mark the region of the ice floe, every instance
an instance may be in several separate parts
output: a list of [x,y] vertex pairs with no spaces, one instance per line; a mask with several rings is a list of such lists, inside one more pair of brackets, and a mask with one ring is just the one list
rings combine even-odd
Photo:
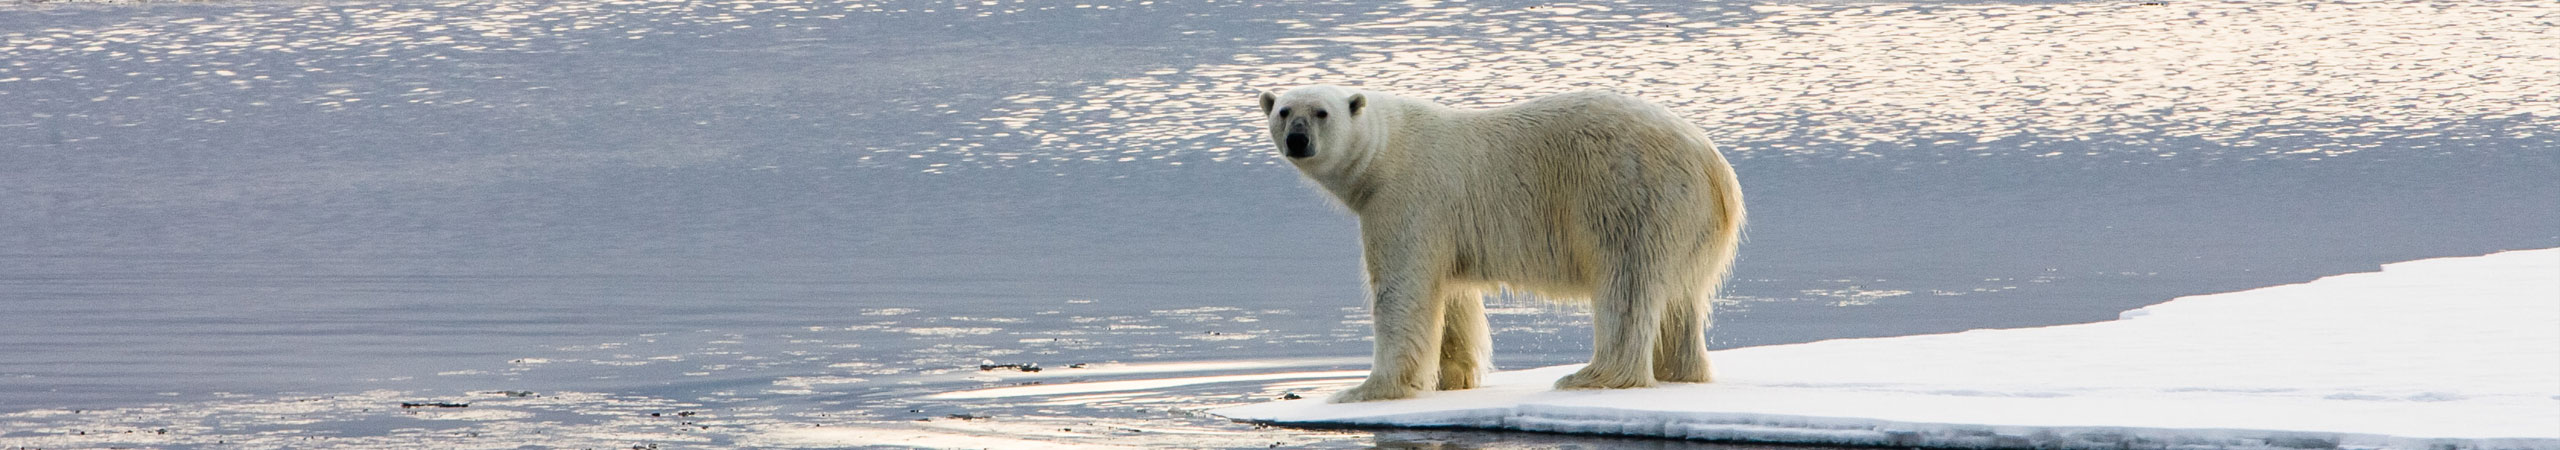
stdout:
[[1554,391],[1549,383],[1579,367],[1561,366],[1492,374],[1481,389],[1432,393],[1414,400],[1328,405],[1319,398],[1224,407],[1208,412],[1240,420],[1285,424],[1487,428],[1758,442],[1960,448],[2294,448],[2560,449],[2560,248],[2388,264],[2378,272],[2332,276],[2306,283],[2183,298],[2122,313],[2118,321],[1886,338],[1837,340],[1717,351],[1715,383],[1613,391]]

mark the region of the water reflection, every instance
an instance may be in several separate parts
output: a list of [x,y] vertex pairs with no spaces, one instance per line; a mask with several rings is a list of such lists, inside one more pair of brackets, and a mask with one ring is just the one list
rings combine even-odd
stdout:
[[[1717,332],[1716,347],[2092,320],[2175,295],[2262,286],[2430,254],[2546,241],[2548,182],[2498,178],[2547,166],[2560,74],[2559,4],[2513,2],[2115,2],[2058,4],[1446,3],[637,1],[484,1],[0,6],[0,211],[0,242],[1,350],[0,443],[37,447],[200,445],[404,447],[423,440],[467,446],[797,445],[795,430],[871,430],[962,442],[1116,445],[1144,441],[1187,447],[1496,445],[1515,436],[1252,430],[1182,410],[1333,390],[1364,364],[1369,335],[1349,222],[1272,162],[1252,117],[1254,90],[1318,82],[1357,83],[1481,108],[1558,90],[1608,86],[1668,103],[1704,125],[1743,162],[1761,220]],[[1505,297],[1489,308],[1506,368],[1577,362],[1587,357],[1587,318],[1570,309]],[[2424,167],[2373,163],[2472,150],[2503,145]],[[472,410],[400,410],[399,402],[473,401]],[[1040,374],[978,370],[979,364],[1046,363]],[[1890,167],[1983,159],[1930,172]],[[113,255],[212,255],[172,262]],[[2182,167],[2076,170],[2165,161]],[[2244,159],[2283,163],[2182,169]]]
[[[844,119],[892,123],[928,118],[954,125],[862,136],[854,163],[926,171],[1078,163],[1272,163],[1257,142],[1249,99],[1255,90],[1323,82],[1359,84],[1480,108],[1559,91],[1605,86],[1665,102],[1701,123],[1742,158],[1899,158],[1921,161],[1992,155],[2129,161],[2319,159],[2358,151],[2418,155],[2461,150],[2468,140],[2541,138],[2552,133],[2560,68],[2554,6],[2545,3],[2382,1],[2300,3],[2225,2],[2006,4],[1672,4],[1601,2],[1509,6],[1415,2],[1392,9],[1318,3],[1269,22],[1280,34],[1223,38],[1250,45],[1223,60],[978,98],[868,98],[877,104],[830,118],[799,110],[747,115],[733,107],[689,123],[595,124],[605,129],[721,131],[744,119],[822,128]],[[617,75],[586,81],[543,71],[541,61],[565,54],[636,55],[669,49],[648,39],[716,40],[805,59],[807,70],[779,67],[782,77],[716,77],[683,87],[640,86],[640,94],[684,95],[693,90],[808,94],[866,84],[868,79],[920,84],[1028,70],[1079,71],[1074,61],[1118,63],[1119,57],[1074,51],[1005,56],[1029,67],[880,51],[880,45],[928,22],[987,29],[986,39],[1030,38],[1059,32],[1032,24],[1064,14],[1166,22],[1172,36],[1209,41],[1243,33],[1225,21],[1251,6],[1148,2],[1037,5],[1018,2],[538,2],[500,1],[267,6],[84,26],[19,27],[0,36],[0,100],[24,106],[25,115],[0,114],[0,133],[26,145],[69,145],[114,138],[117,129],[211,127],[292,108],[416,115],[459,124],[491,116],[542,124],[601,110],[626,121],[704,105],[645,100],[562,109],[581,84],[631,81]],[[681,166],[735,160],[739,147],[674,133],[661,142],[604,155],[511,145],[510,151],[368,173],[362,179],[436,177],[603,160],[654,166]],[[240,102],[190,100],[202,94],[245,98]]]
[[[1265,45],[1221,63],[1106,83],[1056,105],[1010,109],[994,117],[1071,154],[1099,152],[1121,140],[1199,142],[1166,154],[1201,153],[1213,160],[1269,161],[1254,141],[1248,89],[1342,82],[1416,94],[1461,106],[1495,106],[1538,94],[1602,86],[1665,102],[1700,122],[1742,157],[1852,158],[1893,156],[1920,160],[1991,155],[2134,161],[2312,159],[2363,151],[2410,155],[2460,151],[2465,139],[2547,137],[2560,110],[2550,93],[2560,86],[2560,35],[2552,29],[2559,6],[2510,2],[2363,1],[2004,4],[1789,4],[1673,6],[1597,3],[1504,7],[1448,5],[1282,21],[1310,35]],[[1115,118],[1058,128],[1026,126],[1094,114]]]

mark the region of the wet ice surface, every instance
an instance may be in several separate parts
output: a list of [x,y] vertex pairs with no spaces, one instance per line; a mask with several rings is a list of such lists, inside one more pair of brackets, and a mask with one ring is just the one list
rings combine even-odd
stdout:
[[1585,366],[1574,364],[1489,374],[1477,389],[1436,393],[1407,401],[1343,404],[1304,399],[1209,409],[1211,414],[1266,423],[1319,423],[1494,428],[1838,445],[1940,448],[2463,448],[2560,449],[2560,408],[2560,326],[2560,248],[2391,263],[2374,272],[2335,275],[2304,283],[2187,297],[2124,312],[2117,321],[1767,346],[1722,351],[1715,382],[1618,391],[1555,391],[1553,381]]
[[[1609,87],[1666,103],[1708,128],[1737,163],[1753,206],[1754,226],[1711,339],[1716,348],[2093,321],[2172,297],[2297,282],[2388,262],[2560,244],[2560,153],[2554,153],[2560,6],[2516,2],[1786,3],[1403,4],[760,2],[455,2],[12,4],[0,14],[0,445],[41,447],[239,443],[300,446],[787,445],[886,436],[951,446],[1168,444],[1219,447],[1489,444],[1521,435],[1253,429],[1187,411],[1338,388],[1369,349],[1352,224],[1265,149],[1250,101],[1255,90],[1315,82],[1362,84],[1477,107],[1583,87]],[[1493,308],[1498,366],[1520,368],[1582,361],[1589,336],[1577,313],[1507,298]],[[1030,395],[974,398],[933,395],[1038,382]],[[980,364],[1038,363],[1042,372],[979,371]],[[469,402],[469,408],[404,408],[402,402]]]

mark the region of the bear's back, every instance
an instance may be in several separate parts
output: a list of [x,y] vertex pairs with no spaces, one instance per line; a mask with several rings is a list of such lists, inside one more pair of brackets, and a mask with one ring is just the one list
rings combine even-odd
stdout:
[[1624,176],[1629,164],[1698,175],[1718,157],[1703,131],[1667,108],[1630,96],[1605,90],[1587,90],[1542,97],[1499,108],[1474,111],[1464,117],[1465,125],[1449,129],[1471,137],[1461,139],[1478,148],[1456,151],[1483,151],[1495,154],[1485,162],[1526,164],[1516,168],[1533,172],[1565,171],[1582,173],[1549,173],[1559,177]]

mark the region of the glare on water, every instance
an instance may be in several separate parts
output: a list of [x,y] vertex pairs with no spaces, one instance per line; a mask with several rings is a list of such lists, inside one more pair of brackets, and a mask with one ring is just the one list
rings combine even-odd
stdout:
[[[2089,321],[2176,297],[2293,282],[2399,260],[2560,245],[2555,125],[2560,125],[2560,4],[2487,1],[1859,2],[1478,2],[592,1],[28,2],[0,5],[0,446],[491,446],[801,445],[1315,447],[1383,446],[1694,445],[1508,434],[1264,429],[1189,412],[1209,406],[1317,394],[1342,386],[1366,367],[1368,330],[1353,222],[1276,162],[1251,100],[1258,91],[1316,83],[1351,84],[1481,108],[1574,89],[1610,88],[1666,104],[1707,129],[1742,172],[1755,222],[1711,340],[1716,348]],[[1505,296],[1491,304],[1500,367],[1580,362],[1590,334],[1578,310]]]

